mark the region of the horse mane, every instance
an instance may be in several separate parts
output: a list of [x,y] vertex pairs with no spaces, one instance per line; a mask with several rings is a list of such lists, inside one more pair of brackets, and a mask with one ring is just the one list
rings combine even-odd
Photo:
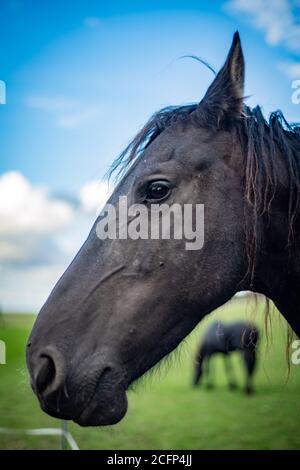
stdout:
[[[244,152],[244,177],[245,197],[251,209],[251,216],[247,218],[245,227],[247,256],[248,260],[248,274],[250,278],[250,285],[254,283],[255,268],[262,235],[259,230],[259,219],[265,214],[270,214],[271,206],[278,186],[282,180],[278,158],[281,159],[288,178],[288,212],[289,242],[292,242],[294,225],[300,206],[300,125],[296,123],[289,124],[280,110],[271,113],[268,121],[264,116],[260,107],[251,108],[245,105],[241,118],[227,124],[226,128],[231,127],[238,137]],[[196,126],[202,127],[213,131],[217,130],[210,121],[209,117],[202,116],[201,120],[192,118],[191,114],[196,110],[198,104],[194,103],[186,105],[166,107],[155,113],[119,156],[113,163],[110,170],[110,175],[117,172],[117,180],[129,172],[147,147],[166,129],[179,122],[191,122]]]
[[169,106],[164,108],[153,114],[145,125],[116,159],[112,164],[109,173],[109,177],[116,172],[116,179],[119,180],[132,166],[143,152],[166,128],[170,127],[175,123],[180,121],[183,122],[187,121],[191,113],[197,108],[197,104],[187,104],[189,105],[175,106]]
[[[250,286],[253,282],[258,252],[260,247],[262,235],[259,231],[259,219],[265,215],[270,215],[272,202],[279,186],[287,183],[288,202],[288,235],[287,246],[293,242],[294,234],[294,224],[299,213],[300,203],[300,126],[296,123],[289,124],[280,110],[271,113],[268,121],[263,114],[261,108],[258,106],[253,109],[246,107],[244,116],[237,128],[240,139],[244,144],[245,186],[245,198],[251,210],[251,215],[247,217],[246,234],[246,246],[248,261],[248,273],[250,277]],[[287,176],[287,182],[283,182],[282,168],[284,168]]]

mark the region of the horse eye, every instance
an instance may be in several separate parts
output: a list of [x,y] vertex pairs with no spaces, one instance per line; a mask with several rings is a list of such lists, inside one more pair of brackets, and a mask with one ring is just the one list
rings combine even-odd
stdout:
[[171,186],[169,182],[164,180],[159,180],[157,181],[153,181],[149,183],[146,189],[146,191],[145,200],[149,201],[153,200],[158,201],[164,199],[168,196],[170,192]]

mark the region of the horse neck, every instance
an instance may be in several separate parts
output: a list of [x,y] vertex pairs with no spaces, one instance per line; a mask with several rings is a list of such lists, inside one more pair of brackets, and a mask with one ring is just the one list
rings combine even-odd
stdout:
[[267,296],[272,300],[291,326],[298,336],[300,336],[300,218],[294,219],[292,227],[290,223],[287,211],[281,208],[286,206],[282,200],[286,195],[280,193],[275,196],[274,200],[272,213],[264,215],[262,225],[263,243],[259,254],[255,276],[256,277],[255,290]]

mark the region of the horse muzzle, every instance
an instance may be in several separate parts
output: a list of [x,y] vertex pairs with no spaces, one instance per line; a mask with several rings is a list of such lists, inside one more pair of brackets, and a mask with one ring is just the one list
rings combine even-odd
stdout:
[[127,409],[126,385],[120,368],[111,362],[100,360],[101,354],[97,354],[97,357],[85,362],[80,367],[68,366],[62,353],[50,345],[37,354],[27,353],[27,362],[31,377],[31,386],[39,400],[42,410],[51,416],[57,418],[71,420],[82,426],[112,425],[120,421],[126,413]]

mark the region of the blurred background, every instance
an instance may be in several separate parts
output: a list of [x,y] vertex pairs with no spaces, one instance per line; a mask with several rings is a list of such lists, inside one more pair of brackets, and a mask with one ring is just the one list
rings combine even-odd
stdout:
[[[289,121],[299,121],[299,105],[292,102],[293,81],[300,78],[300,0],[281,0],[149,1],[68,1],[0,0],[0,78],[6,85],[6,102],[0,106],[0,339],[6,343],[6,364],[0,364],[0,428],[57,427],[59,423],[43,414],[29,389],[24,360],[24,345],[34,318],[50,291],[85,239],[98,211],[105,202],[113,186],[106,181],[106,175],[112,162],[153,112],[167,105],[199,101],[213,78],[212,73],[197,61],[181,57],[185,55],[197,55],[217,70],[223,64],[235,29],[240,31],[246,62],[246,94],[249,106],[261,105],[266,115],[280,107]],[[71,424],[71,428],[81,448],[206,448],[300,448],[300,438],[297,428],[300,416],[300,376],[296,366],[292,366],[288,380],[285,347],[286,324],[274,310],[273,339],[268,346],[264,333],[256,378],[256,395],[250,398],[239,392],[228,392],[223,369],[216,358],[218,385],[213,391],[191,389],[194,355],[204,328],[214,317],[228,320],[253,316],[263,332],[263,298],[256,304],[247,296],[234,299],[203,322],[181,349],[180,356],[168,373],[166,365],[161,366],[161,380],[148,380],[131,393],[129,413],[123,422],[110,429],[83,429]],[[0,434],[0,448],[57,448],[60,444],[56,438]],[[242,384],[244,373],[237,354],[233,357]]]

